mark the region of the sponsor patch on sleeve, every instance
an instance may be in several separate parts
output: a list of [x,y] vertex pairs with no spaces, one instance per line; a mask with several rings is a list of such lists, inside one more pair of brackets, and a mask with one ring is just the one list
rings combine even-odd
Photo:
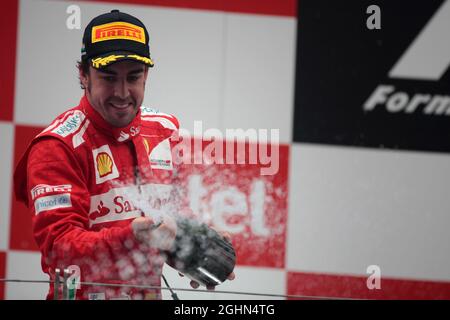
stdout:
[[69,192],[70,193],[72,189],[72,185],[68,184],[62,185],[53,185],[39,184],[37,185],[31,189],[31,193],[32,199],[33,200],[37,198],[46,194],[53,193],[65,193]]
[[65,194],[60,194],[48,196],[41,197],[39,198],[34,202],[35,212],[36,215],[42,212],[55,209],[62,208],[72,207],[71,199],[70,197],[70,193],[63,193]]

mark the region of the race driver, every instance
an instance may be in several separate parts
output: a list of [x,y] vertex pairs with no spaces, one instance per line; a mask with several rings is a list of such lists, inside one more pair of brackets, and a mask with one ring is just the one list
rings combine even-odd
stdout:
[[[137,284],[157,287],[153,289],[135,289],[128,287],[82,286],[76,293],[76,299],[161,299],[161,276],[164,259],[159,250],[167,250],[172,246],[176,233],[176,224],[168,213],[178,210],[174,196],[174,166],[171,152],[179,125],[176,117],[142,106],[148,71],[154,64],[150,56],[148,32],[143,23],[135,17],[117,10],[95,17],[87,26],[84,33],[79,68],[80,83],[85,93],[78,105],[60,115],[33,140],[17,166],[14,176],[16,197],[27,205],[33,216],[33,233],[42,255],[42,269],[53,281],[57,267],[62,270],[72,265],[79,267],[82,282],[121,284]],[[53,298],[54,290],[52,283],[47,298]],[[192,286],[197,287],[198,283],[192,282]]]

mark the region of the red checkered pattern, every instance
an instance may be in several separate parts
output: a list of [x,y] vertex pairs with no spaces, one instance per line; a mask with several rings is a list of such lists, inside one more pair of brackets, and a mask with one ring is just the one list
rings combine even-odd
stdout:
[[[353,151],[343,148],[292,143],[293,86],[296,56],[297,2],[293,0],[227,1],[185,0],[158,1],[154,0],[57,2],[44,0],[15,0],[4,3],[6,15],[0,21],[1,38],[9,44],[0,53],[0,148],[4,157],[0,169],[2,199],[0,221],[0,278],[47,279],[40,269],[40,256],[31,234],[30,214],[12,195],[12,170],[30,140],[58,114],[77,104],[82,92],[78,87],[75,63],[79,56],[82,31],[92,17],[115,8],[139,16],[149,28],[152,57],[157,66],[151,71],[144,104],[176,115],[183,126],[193,132],[194,120],[202,120],[204,129],[217,127],[224,132],[228,128],[280,129],[279,170],[274,176],[262,176],[256,165],[192,165],[186,180],[186,202],[198,214],[209,216],[213,223],[222,223],[229,227],[238,253],[237,280],[221,284],[223,290],[280,294],[378,299],[403,298],[450,298],[450,261],[448,257],[448,214],[431,223],[425,221],[410,192],[390,196],[390,190],[409,187],[403,177],[408,177],[425,163],[446,170],[446,165],[433,158],[416,158],[406,155],[390,157],[380,151]],[[0,299],[40,299],[45,297],[46,285],[0,284]],[[382,278],[381,289],[368,290],[366,268],[373,264],[380,266]],[[68,5],[78,5],[81,10],[81,29],[70,29],[65,24]],[[249,296],[179,292],[181,299],[253,298]],[[387,168],[395,168],[405,161],[412,161],[413,167],[398,173],[400,178],[391,181],[392,175],[384,174]],[[168,267],[166,273],[173,287],[188,287],[187,282]],[[370,171],[361,163],[381,163],[383,168]],[[427,195],[423,200],[430,208],[434,198]]]

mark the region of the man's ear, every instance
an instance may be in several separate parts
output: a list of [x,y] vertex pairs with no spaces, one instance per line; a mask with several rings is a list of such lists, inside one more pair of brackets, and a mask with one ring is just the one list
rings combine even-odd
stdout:
[[88,80],[89,74],[84,72],[83,69],[84,68],[79,68],[79,77],[80,81],[84,88],[87,88],[88,86],[89,78]]

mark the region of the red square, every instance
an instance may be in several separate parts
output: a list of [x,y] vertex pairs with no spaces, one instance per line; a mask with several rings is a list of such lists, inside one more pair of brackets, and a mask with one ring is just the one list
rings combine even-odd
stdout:
[[310,297],[342,298],[365,299],[406,299],[410,300],[417,299],[439,299],[446,300],[450,299],[450,282],[426,281],[421,281],[413,279],[397,279],[384,277],[380,276],[380,287],[369,289],[367,283],[369,275],[365,276],[357,276],[329,274],[288,272],[287,281],[288,295],[298,295]]
[[298,295],[307,297],[328,298],[346,298],[375,299],[379,298],[377,291],[370,291],[366,286],[366,279],[362,277],[343,275],[328,274],[312,273],[288,272],[287,280],[288,284],[287,289],[289,295]]
[[[28,250],[37,251],[38,249],[33,237],[32,232],[31,214],[23,203],[18,202],[12,194],[12,207],[10,237],[10,248],[16,250]],[[15,126],[15,139],[14,162],[14,169],[18,162],[33,138],[42,131],[43,127],[19,126]]]
[[18,0],[13,0],[3,3],[2,8],[3,12],[8,12],[4,14],[0,20],[0,37],[4,43],[9,45],[4,45],[1,51],[0,68],[0,120],[13,121],[14,95],[15,80],[16,52],[17,35],[18,13]]
[[[288,184],[288,169],[289,145],[279,145],[279,170],[273,175],[261,175],[260,169],[267,166],[259,164],[236,164],[239,153],[244,154],[234,146],[234,164],[185,164],[181,166],[179,174],[185,194],[185,204],[191,208],[195,215],[204,219],[217,229],[225,231],[231,234],[237,254],[237,265],[283,268],[285,263]],[[191,140],[192,159],[202,159],[198,147],[195,151],[195,141],[200,144],[202,140]],[[245,159],[249,159],[250,143],[245,143]],[[210,143],[204,141],[200,150],[204,151]],[[223,145],[224,155],[226,148],[225,141]],[[256,144],[257,148],[261,148],[262,144]]]

